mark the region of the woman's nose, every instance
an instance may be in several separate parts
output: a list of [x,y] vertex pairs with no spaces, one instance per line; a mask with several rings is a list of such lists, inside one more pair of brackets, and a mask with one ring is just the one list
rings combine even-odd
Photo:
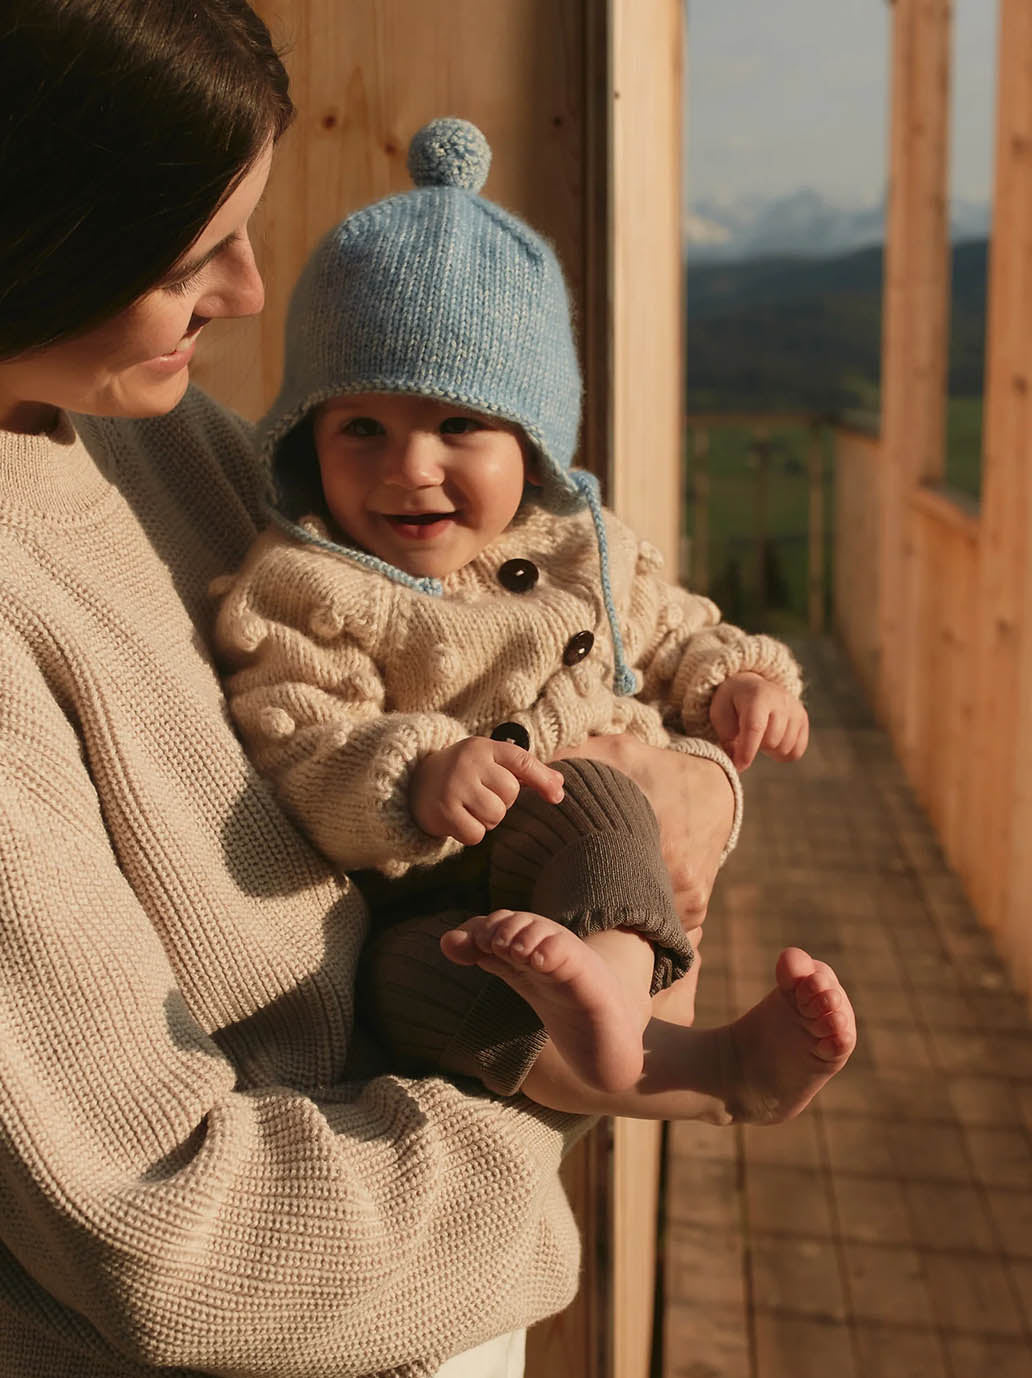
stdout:
[[225,257],[219,282],[195,307],[197,314],[213,317],[240,317],[258,314],[263,308],[265,297],[264,284],[249,241],[245,241],[238,246],[233,246],[233,253]]
[[411,431],[398,439],[391,447],[387,459],[385,475],[387,482],[406,487],[418,487],[435,486],[443,481],[443,469],[440,461],[439,444],[435,435],[421,431]]

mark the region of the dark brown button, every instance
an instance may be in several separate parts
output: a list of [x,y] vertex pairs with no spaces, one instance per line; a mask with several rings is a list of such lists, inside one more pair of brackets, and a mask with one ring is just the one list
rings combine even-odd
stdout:
[[512,593],[525,593],[532,589],[538,581],[539,573],[537,566],[529,559],[514,558],[503,563],[498,570],[498,578],[503,587]]
[[509,742],[528,750],[530,746],[530,737],[525,727],[516,722],[508,721],[496,726],[491,733],[491,740]]
[[588,655],[594,644],[594,634],[587,630],[582,630],[570,638],[563,652],[563,662],[568,666],[575,665]]

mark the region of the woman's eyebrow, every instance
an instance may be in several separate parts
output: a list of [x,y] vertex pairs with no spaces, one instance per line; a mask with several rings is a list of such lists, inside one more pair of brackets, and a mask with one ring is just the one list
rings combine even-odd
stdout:
[[235,239],[237,231],[232,231],[204,254],[185,263],[174,265],[161,280],[161,284],[194,276]]

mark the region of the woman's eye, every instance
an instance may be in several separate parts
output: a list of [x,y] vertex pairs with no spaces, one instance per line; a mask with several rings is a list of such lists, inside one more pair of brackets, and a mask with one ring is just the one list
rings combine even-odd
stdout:
[[341,429],[343,434],[356,438],[367,438],[382,433],[383,429],[379,422],[370,417],[355,417],[346,422]]
[[198,275],[195,273],[180,279],[171,281],[164,284],[165,290],[174,295],[184,295],[190,290]]
[[439,427],[443,434],[459,435],[482,429],[482,423],[470,417],[456,416],[444,419]]

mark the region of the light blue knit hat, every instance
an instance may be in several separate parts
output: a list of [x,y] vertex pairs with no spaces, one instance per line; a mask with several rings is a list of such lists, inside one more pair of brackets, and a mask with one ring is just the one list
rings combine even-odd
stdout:
[[583,498],[569,474],[579,429],[581,386],[566,289],[559,263],[551,247],[522,221],[478,194],[490,166],[490,149],[481,131],[463,119],[436,119],[413,137],[407,163],[417,189],[387,198],[355,212],[328,232],[310,257],[295,288],[287,319],[284,377],[278,397],[260,427],[262,450],[270,459],[281,439],[324,399],[347,392],[406,392],[435,397],[519,424],[539,455],[544,505],[559,513],[583,506]]
[[[317,540],[296,527],[292,489],[304,488],[304,448],[289,443],[320,402],[350,392],[419,394],[451,402],[519,425],[536,451],[540,483],[529,490],[535,500],[558,515],[590,507],[600,544],[601,576],[617,661],[617,688],[631,692],[634,678],[626,668],[609,585],[608,559],[597,482],[591,474],[571,468],[580,423],[581,385],[565,281],[553,248],[520,219],[478,195],[490,168],[491,150],[479,128],[459,118],[433,120],[413,137],[407,163],[416,188],[357,210],[328,232],[311,255],[292,294],[286,328],[284,376],[278,396],[258,428],[259,444],[276,482],[276,518],[303,539]],[[412,578],[366,554],[353,556],[429,593],[441,592],[438,580]]]

